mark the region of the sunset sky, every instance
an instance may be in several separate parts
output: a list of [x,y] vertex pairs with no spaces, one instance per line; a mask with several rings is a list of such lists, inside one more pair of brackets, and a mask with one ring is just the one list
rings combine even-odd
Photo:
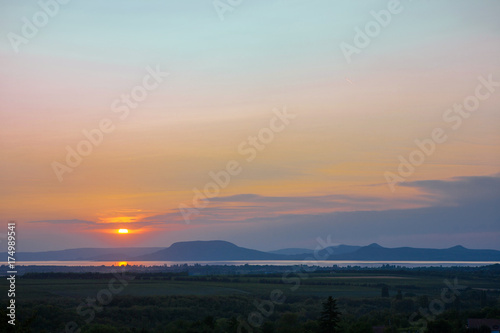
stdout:
[[[500,248],[500,1],[365,1],[248,0],[223,12],[210,1],[95,1],[69,1],[63,5],[47,0],[49,16],[36,1],[1,1],[0,6],[0,154],[0,186],[2,251],[5,246],[6,221],[17,220],[18,251],[40,251],[82,247],[167,246],[178,241],[223,239],[241,246],[264,250],[295,247],[316,248],[318,236],[338,244],[366,245],[375,242],[387,247],[407,246],[444,248],[459,244],[471,248]],[[216,194],[207,201],[195,199],[196,191],[208,188]],[[418,161],[410,171],[400,166],[402,160]],[[426,143],[429,154],[424,154],[415,141]],[[399,184],[388,184],[386,177],[398,176]],[[66,158],[80,149],[86,156]],[[117,234],[121,228],[129,229],[129,234]],[[346,55],[346,45],[357,51]],[[212,178],[219,173],[219,186]]]

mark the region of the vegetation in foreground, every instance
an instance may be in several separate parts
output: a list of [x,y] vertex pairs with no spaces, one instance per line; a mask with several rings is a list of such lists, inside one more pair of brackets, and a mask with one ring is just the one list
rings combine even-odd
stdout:
[[[128,333],[135,332],[194,332],[254,332],[258,333],[331,332],[359,333],[373,331],[373,326],[385,326],[385,332],[416,332],[419,328],[426,332],[455,333],[466,332],[466,318],[500,318],[500,268],[496,265],[480,269],[450,269],[420,270],[388,269],[325,271],[308,272],[302,269],[284,274],[220,275],[193,276],[186,273],[93,274],[84,273],[72,274],[42,273],[28,274],[18,279],[16,302],[16,325],[15,330],[2,319],[0,332],[79,332],[83,333],[112,332]],[[5,312],[6,304],[2,303],[2,317],[7,318]]]

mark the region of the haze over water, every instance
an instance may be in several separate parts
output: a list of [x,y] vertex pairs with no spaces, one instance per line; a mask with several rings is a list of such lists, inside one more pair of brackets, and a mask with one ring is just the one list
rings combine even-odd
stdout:
[[270,265],[284,266],[301,265],[329,267],[337,266],[342,267],[352,266],[369,267],[380,267],[384,265],[391,265],[407,267],[433,267],[440,266],[444,267],[465,266],[475,267],[496,264],[500,264],[500,262],[490,261],[347,261],[309,260],[252,260],[250,261],[124,261],[120,262],[114,261],[47,261],[43,262],[37,261],[28,261],[18,262],[18,265],[32,266],[124,266],[128,265],[133,266],[143,266],[147,267],[154,266],[194,265],[198,264],[203,265]]

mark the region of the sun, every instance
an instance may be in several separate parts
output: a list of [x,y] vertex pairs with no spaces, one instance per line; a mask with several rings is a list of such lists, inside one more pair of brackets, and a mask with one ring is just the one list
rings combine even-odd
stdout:
[[125,234],[129,233],[129,230],[127,229],[119,229],[118,232],[120,234]]

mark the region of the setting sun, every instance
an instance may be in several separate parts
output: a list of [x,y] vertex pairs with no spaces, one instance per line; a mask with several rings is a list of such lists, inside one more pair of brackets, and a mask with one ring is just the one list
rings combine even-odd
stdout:
[[126,234],[130,232],[129,231],[128,229],[120,229],[119,228],[118,233],[122,234]]

